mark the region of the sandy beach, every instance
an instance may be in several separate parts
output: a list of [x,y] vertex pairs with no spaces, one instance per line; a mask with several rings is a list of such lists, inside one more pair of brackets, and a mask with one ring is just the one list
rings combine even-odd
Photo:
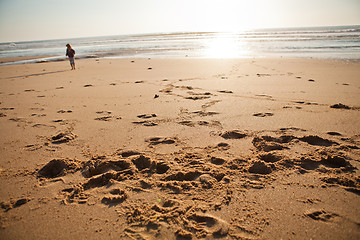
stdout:
[[71,72],[68,61],[0,66],[0,155],[0,228],[0,239],[250,239],[360,239],[360,63],[352,61],[278,58],[230,59],[184,59],[84,59],[76,61],[77,69]]

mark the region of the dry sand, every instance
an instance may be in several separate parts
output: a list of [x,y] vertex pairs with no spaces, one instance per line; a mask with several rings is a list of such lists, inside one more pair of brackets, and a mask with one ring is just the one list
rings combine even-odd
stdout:
[[239,59],[235,60],[209,59],[127,59],[118,60],[89,59],[77,61],[77,70],[71,72],[68,62],[59,62],[4,66],[0,66],[0,122],[1,126],[0,197],[0,239],[336,239],[360,239],[360,233],[360,120],[360,63],[330,60],[296,59]]

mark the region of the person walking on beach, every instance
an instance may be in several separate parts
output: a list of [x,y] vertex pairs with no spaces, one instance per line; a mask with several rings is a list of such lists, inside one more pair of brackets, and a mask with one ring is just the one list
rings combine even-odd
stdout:
[[66,56],[70,57],[69,58],[70,64],[72,68],[71,70],[75,70],[75,63],[74,61],[75,51],[70,44],[68,44],[66,45],[67,49],[66,52]]

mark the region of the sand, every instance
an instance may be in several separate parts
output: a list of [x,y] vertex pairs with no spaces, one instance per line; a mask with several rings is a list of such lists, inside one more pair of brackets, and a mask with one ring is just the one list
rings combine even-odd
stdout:
[[14,57],[0,58],[0,64],[3,63],[12,63],[20,61],[33,60],[39,60],[35,62],[39,62],[44,61],[44,58],[57,57],[55,56],[29,56],[27,57]]
[[86,59],[77,61],[77,70],[71,72],[68,61],[18,65],[0,66],[0,122],[1,126],[0,197],[0,239],[360,239],[360,233],[360,120],[360,63],[346,60],[278,59]]

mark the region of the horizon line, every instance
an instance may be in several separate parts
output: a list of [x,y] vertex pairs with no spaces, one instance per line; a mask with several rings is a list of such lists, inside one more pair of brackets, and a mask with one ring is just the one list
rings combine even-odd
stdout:
[[171,35],[191,33],[195,34],[216,33],[235,33],[246,32],[266,30],[270,30],[293,29],[305,29],[303,28],[312,29],[318,28],[335,27],[346,27],[359,26],[360,28],[360,24],[351,24],[349,25],[328,25],[318,26],[290,27],[277,27],[255,28],[243,30],[233,31],[186,31],[164,32],[152,32],[121,34],[101,35],[93,36],[95,35],[89,36],[82,36],[76,37],[60,38],[40,39],[30,40],[8,41],[1,41],[0,39],[0,44],[23,43],[32,42],[53,41],[78,39],[91,38],[103,37],[122,36],[136,36],[167,35]]

